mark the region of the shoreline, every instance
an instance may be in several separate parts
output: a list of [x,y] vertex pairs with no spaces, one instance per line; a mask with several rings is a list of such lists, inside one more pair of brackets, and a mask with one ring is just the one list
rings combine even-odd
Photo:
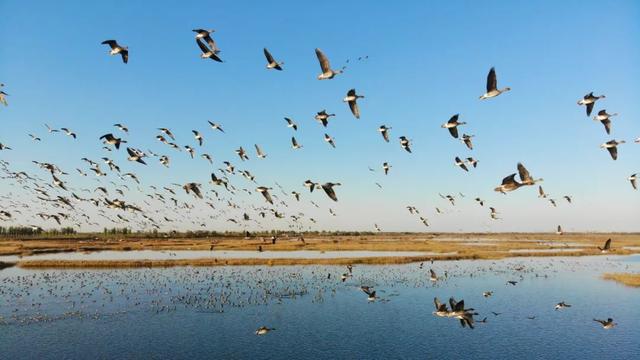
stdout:
[[[399,264],[418,262],[453,260],[497,259],[523,257],[536,257],[614,255],[640,254],[640,233],[568,233],[561,235],[549,233],[381,233],[362,235],[305,235],[304,240],[287,234],[280,235],[274,245],[268,237],[252,237],[173,238],[161,239],[153,238],[97,237],[89,239],[85,236],[81,239],[0,239],[0,255],[21,257],[26,256],[62,253],[89,253],[105,251],[119,251],[123,252],[147,250],[156,251],[241,251],[256,252],[256,257],[216,257],[177,259],[115,259],[111,260],[93,259],[22,259],[0,260],[0,267],[15,266],[26,268],[120,268],[185,266],[298,265]],[[324,258],[289,258],[285,257],[261,258],[258,250],[266,252],[309,251],[326,252],[330,251],[345,252],[351,251],[420,252],[424,254],[396,256],[381,256]],[[612,250],[602,254],[598,249],[608,238],[612,238]]]
[[511,258],[529,258],[601,256],[614,255],[614,256],[640,254],[636,252],[612,252],[604,254],[599,252],[568,252],[546,253],[537,252],[527,253],[498,253],[484,254],[450,255],[403,256],[399,257],[388,256],[383,257],[303,258],[210,258],[163,260],[26,260],[9,263],[13,266],[28,269],[87,269],[136,268],[146,267],[151,268],[184,267],[188,266],[197,267],[232,266],[299,266],[322,265],[393,265],[424,262],[471,260],[499,260]]

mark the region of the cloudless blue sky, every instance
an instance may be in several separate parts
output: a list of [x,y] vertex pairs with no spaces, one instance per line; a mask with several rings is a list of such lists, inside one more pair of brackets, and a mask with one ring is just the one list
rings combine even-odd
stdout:
[[[71,174],[66,179],[77,188],[99,186],[94,177],[80,178],[74,168],[89,169],[79,158],[111,157],[126,172],[137,172],[147,193],[148,185],[165,186],[171,183],[200,182],[208,192],[209,173],[227,160],[255,174],[259,185],[271,186],[290,207],[278,207],[288,215],[302,212],[318,221],[311,228],[372,230],[374,222],[387,231],[553,231],[559,223],[567,230],[640,231],[640,192],[632,189],[626,177],[640,170],[640,145],[632,142],[640,136],[638,100],[640,93],[640,3],[633,1],[603,2],[595,1],[409,1],[403,2],[325,1],[321,4],[302,1],[259,2],[237,1],[127,1],[4,1],[0,2],[0,82],[5,83],[9,106],[0,108],[0,141],[15,150],[0,152],[0,159],[10,161],[12,170],[25,170],[48,180],[48,174],[31,164],[31,160],[53,162]],[[166,169],[151,157],[147,167],[126,161],[126,150],[104,152],[98,136],[111,132],[120,136],[114,122],[129,126],[128,145],[172,157],[171,169]],[[537,197],[537,188],[527,187],[504,196],[493,191],[503,177],[516,171],[517,161],[523,162],[534,176],[544,178],[543,187],[560,205],[556,208]],[[610,136],[575,103],[589,91],[608,96],[596,104],[594,114],[602,108],[618,113]],[[224,64],[200,59],[192,28],[213,28]],[[199,157],[193,160],[155,140],[158,126],[172,129],[179,143],[213,155],[214,167]],[[475,135],[472,152],[439,126],[457,112],[468,124],[459,131]],[[320,70],[313,50],[321,47],[336,69],[350,59],[346,72],[329,81],[317,81]],[[215,211],[200,204],[201,214],[227,212],[207,223],[209,229],[242,229],[224,220],[244,211],[227,209],[224,200]],[[320,192],[311,194],[301,185],[306,180],[339,182],[337,204]],[[513,91],[482,102],[488,69],[496,66],[499,87],[510,86]],[[360,100],[361,120],[355,119],[342,99],[351,87],[367,97]],[[266,205],[259,194],[220,194],[247,208]],[[129,64],[107,54],[106,38],[130,47]],[[614,138],[626,140],[616,162],[598,145]],[[467,174],[452,164],[455,156],[477,158],[480,165]],[[282,73],[265,69],[263,46],[285,64]],[[76,141],[59,134],[47,135],[44,122],[56,128],[69,127],[79,135]],[[312,117],[322,108],[337,115],[325,130]],[[279,193],[274,182],[303,194],[301,204]],[[18,197],[19,187],[0,180],[0,194]],[[426,228],[404,206],[415,205],[433,226]],[[398,139],[402,134],[413,140],[412,155],[401,150]],[[253,191],[256,185],[235,174],[230,183]],[[382,124],[392,127],[390,144],[384,142],[376,129]],[[240,145],[249,151],[250,160],[242,164],[234,152]],[[194,140],[190,130],[199,129],[206,139],[202,149]],[[266,219],[261,227],[285,227],[288,221]],[[253,148],[257,142],[269,156],[264,161],[256,158]],[[457,206],[451,207],[437,193],[457,195]],[[297,133],[286,127],[283,116],[293,118],[300,127]],[[222,123],[226,134],[211,131],[206,120]],[[335,138],[337,149],[331,149],[322,139],[325,131]],[[495,206],[503,220],[491,221],[488,206]],[[294,152],[289,143],[293,134],[304,147]],[[145,197],[132,191],[128,198],[139,205]],[[387,160],[393,167],[385,177],[380,166]],[[26,134],[38,134],[44,141],[35,144]],[[101,182],[124,183],[112,174]],[[17,223],[41,223],[38,219],[16,219]],[[479,196],[488,203],[482,208],[472,199]],[[574,197],[572,206],[562,199],[563,194]],[[163,211],[156,202],[147,212]],[[198,204],[182,192],[179,198]],[[435,207],[446,211],[436,215]],[[329,206],[338,216],[328,214]]]

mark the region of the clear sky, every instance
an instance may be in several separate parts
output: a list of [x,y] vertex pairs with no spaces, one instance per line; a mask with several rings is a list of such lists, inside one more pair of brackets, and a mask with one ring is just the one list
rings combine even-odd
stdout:
[[[5,1],[0,1],[0,82],[6,84],[8,107],[0,106],[0,142],[14,149],[0,152],[13,171],[24,170],[49,181],[50,175],[30,163],[34,160],[55,163],[71,175],[64,177],[75,189],[125,183],[112,174],[98,182],[93,177],[81,178],[74,169],[90,170],[79,158],[111,157],[125,172],[134,171],[141,179],[143,193],[152,193],[148,185],[166,186],[171,183],[200,182],[207,192],[210,172],[227,160],[255,174],[259,185],[269,186],[290,206],[277,208],[288,216],[301,212],[317,220],[312,229],[372,230],[375,222],[385,231],[553,231],[560,223],[566,230],[640,231],[640,191],[633,191],[626,177],[640,171],[640,122],[640,4],[636,1],[486,1],[408,2],[326,1],[321,4],[301,1],[255,2],[233,1],[125,1]],[[258,218],[251,206],[267,205],[251,183],[234,174],[230,182],[253,193],[232,196],[222,190],[214,211],[180,191],[179,199],[197,205],[198,216],[207,218],[208,230],[255,228],[256,224],[237,225],[224,220],[246,212]],[[125,149],[106,153],[97,137],[109,132],[122,135],[112,124],[123,123],[129,127],[128,145],[172,157],[171,168],[165,169],[156,158],[147,158],[148,166],[127,162]],[[503,177],[516,171],[517,161],[523,162],[534,176],[544,178],[543,187],[558,203],[557,209],[538,197],[536,187],[522,188],[505,196],[493,191]],[[608,96],[594,107],[617,113],[610,136],[575,103],[589,91]],[[192,28],[213,28],[224,64],[200,59]],[[213,167],[198,156],[195,160],[156,141],[157,127],[169,127],[179,143],[213,155]],[[31,204],[34,211],[49,206],[33,202],[13,180],[0,180],[1,209],[9,210],[18,202]],[[467,124],[459,131],[476,135],[472,152],[439,126],[457,112]],[[350,59],[346,72],[332,80],[317,81],[320,69],[313,50],[321,47],[337,69]],[[334,203],[321,192],[311,194],[301,185],[305,179],[343,183],[336,190],[340,202]],[[513,91],[482,102],[488,69],[496,66],[499,87],[510,86]],[[158,202],[143,203],[144,195],[132,190],[125,198],[151,214],[177,213]],[[361,120],[355,119],[342,99],[351,87],[367,97],[360,100]],[[124,64],[99,42],[111,38],[130,48],[129,64]],[[626,141],[616,162],[598,145],[613,138]],[[455,156],[479,158],[478,168],[466,173],[452,164]],[[282,73],[265,69],[264,47],[285,64]],[[312,118],[316,112],[325,108],[336,115],[325,130]],[[56,128],[67,127],[78,133],[78,140],[46,132],[44,122]],[[49,228],[55,224],[34,219],[31,211],[7,224],[43,224]],[[303,194],[300,204],[281,194],[274,182]],[[427,229],[404,206],[415,205],[432,225]],[[402,134],[413,140],[412,155],[402,151],[398,139]],[[268,218],[259,226],[284,228],[291,221]],[[390,143],[385,143],[376,129],[382,124],[392,127]],[[242,164],[234,152],[240,145],[249,151],[250,160]],[[300,127],[297,133],[286,127],[283,116],[294,118]],[[269,156],[264,161],[256,158],[253,148],[257,142]],[[209,129],[207,119],[223,124],[225,135]],[[206,142],[199,148],[190,130],[202,131]],[[457,195],[455,208],[439,197],[438,193]],[[336,150],[322,140],[325,131],[336,139]],[[490,220],[488,206],[495,206],[502,220]],[[192,223],[180,222],[162,228],[195,228]],[[294,151],[289,142],[293,134],[304,147]],[[99,224],[114,225],[94,215],[96,210],[85,206]],[[380,166],[386,161],[394,166],[386,177]],[[226,199],[237,203],[242,209],[227,209]],[[477,196],[487,202],[482,208],[473,199]],[[573,196],[573,205],[562,199],[563,194]],[[33,143],[28,132],[43,138]],[[113,219],[117,210],[104,211]]]

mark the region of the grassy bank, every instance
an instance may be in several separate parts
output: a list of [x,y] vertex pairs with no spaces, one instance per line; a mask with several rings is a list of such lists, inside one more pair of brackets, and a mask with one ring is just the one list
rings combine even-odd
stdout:
[[621,283],[627,286],[634,287],[640,287],[640,273],[605,273],[603,276],[604,279],[611,280]]

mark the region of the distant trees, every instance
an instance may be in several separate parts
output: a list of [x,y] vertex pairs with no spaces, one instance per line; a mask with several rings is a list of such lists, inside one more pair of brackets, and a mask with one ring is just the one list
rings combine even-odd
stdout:
[[41,236],[49,236],[70,235],[77,234],[77,232],[74,228],[70,227],[65,227],[58,229],[51,229],[46,231],[41,228],[31,227],[24,227],[18,226],[4,227],[0,226],[0,237],[18,237]]

